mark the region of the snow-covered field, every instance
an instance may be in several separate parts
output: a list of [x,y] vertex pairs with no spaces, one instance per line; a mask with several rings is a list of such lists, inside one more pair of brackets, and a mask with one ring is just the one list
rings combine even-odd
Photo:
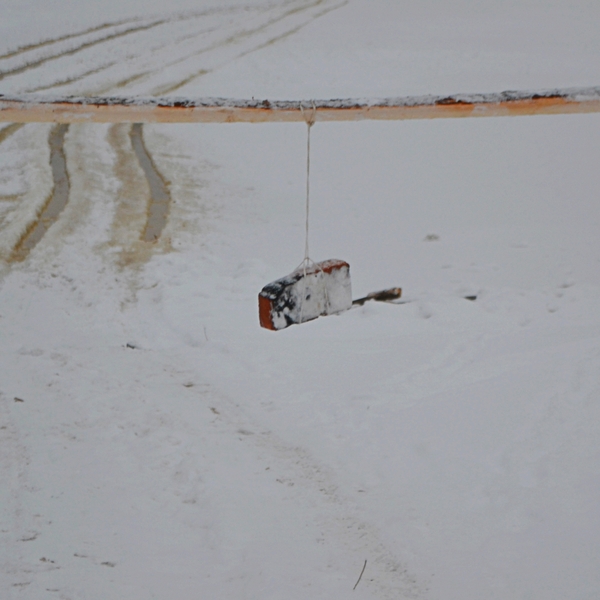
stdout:
[[[10,600],[232,599],[600,600],[600,115],[393,122],[317,123],[312,131],[311,258],[339,258],[350,262],[354,297],[399,285],[407,304],[368,303],[345,313],[273,333],[258,327],[257,295],[263,285],[290,272],[304,256],[305,125],[145,125],[143,141],[171,195],[169,219],[157,242],[143,242],[149,187],[132,147],[129,125],[70,125],[63,141],[70,188],[66,206],[29,253],[15,254],[19,239],[31,231],[53,190],[52,125],[0,126],[0,597]],[[585,0],[463,1],[321,0],[254,1],[176,0],[167,7],[153,1],[4,0],[0,22],[0,93],[185,95],[299,99],[493,91],[600,85],[600,4]]]

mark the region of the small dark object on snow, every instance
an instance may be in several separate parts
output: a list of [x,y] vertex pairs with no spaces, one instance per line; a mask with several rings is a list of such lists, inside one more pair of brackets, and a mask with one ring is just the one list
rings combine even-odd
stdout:
[[14,401],[17,402],[22,402],[20,403],[24,402],[24,400],[20,398],[16,397],[14,397]]
[[363,567],[359,577],[353,589],[353,591],[355,590],[359,583],[363,575],[367,565],[367,560],[365,559]]
[[126,346],[126,348],[133,349],[137,349],[137,346],[133,345],[135,344],[127,343]]
[[379,301],[388,302],[396,300],[400,298],[402,294],[401,288],[396,287],[368,294],[367,296],[353,301],[352,304],[362,306],[366,302],[370,300],[374,300]]
[[471,295],[469,296],[465,296],[464,299],[466,299],[470,301],[474,301],[478,298],[477,297],[476,295]]

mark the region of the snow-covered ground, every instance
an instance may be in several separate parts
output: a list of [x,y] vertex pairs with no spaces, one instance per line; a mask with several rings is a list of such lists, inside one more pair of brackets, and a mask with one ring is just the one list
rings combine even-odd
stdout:
[[[0,126],[0,560],[0,597],[11,600],[232,599],[599,600],[600,592],[600,172],[600,115],[316,124],[312,131],[311,257],[350,262],[355,297],[401,285],[407,304],[373,303],[275,333],[258,327],[257,295],[263,285],[290,272],[304,256],[305,125],[145,125],[143,142],[172,194],[169,221],[156,243],[142,242],[149,185],[132,149],[129,125],[71,125],[63,143],[70,184],[69,203],[24,261],[8,261],[17,242],[34,224],[53,188],[48,125]],[[0,93],[154,94],[280,98],[373,97],[597,85],[600,81],[600,4],[583,0],[505,2],[354,0],[241,1],[177,0],[166,9],[156,1],[4,0],[0,28]]]

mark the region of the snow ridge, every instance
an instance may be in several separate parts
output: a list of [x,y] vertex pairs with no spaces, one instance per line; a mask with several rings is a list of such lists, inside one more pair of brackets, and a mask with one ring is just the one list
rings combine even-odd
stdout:
[[538,90],[509,90],[492,93],[462,93],[447,95],[428,95],[372,99],[364,98],[306,100],[297,100],[237,99],[213,97],[201,98],[173,97],[83,96],[65,96],[30,94],[6,95],[0,94],[0,112],[4,103],[18,103],[34,105],[45,104],[66,104],[90,106],[125,106],[187,108],[234,108],[288,110],[304,108],[340,109],[382,107],[407,107],[464,104],[489,104],[547,99],[562,99],[569,102],[582,102],[600,99],[600,86],[593,87],[557,88]]

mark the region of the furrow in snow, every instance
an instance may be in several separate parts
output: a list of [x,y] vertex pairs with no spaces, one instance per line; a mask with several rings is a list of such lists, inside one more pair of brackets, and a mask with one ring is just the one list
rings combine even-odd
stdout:
[[161,20],[130,28],[93,40],[78,45],[69,49],[28,62],[13,68],[0,71],[0,81],[8,77],[17,75],[29,70],[39,67],[47,62],[70,56],[97,45],[112,41],[118,38],[154,28],[168,21]]
[[111,61],[107,63],[97,67],[92,68],[57,81],[41,86],[37,86],[29,90],[26,90],[25,93],[36,93],[49,90],[60,87],[66,86],[70,84],[78,82],[85,78],[103,71],[117,64],[117,61]]
[[171,200],[170,192],[162,176],[156,167],[154,162],[145,145],[143,135],[143,124],[137,123],[132,126],[130,132],[131,143],[139,163],[144,172],[150,191],[150,196],[147,211],[147,220],[141,237],[143,241],[153,242],[159,239],[167,221]]
[[[33,87],[24,91],[24,93],[37,93],[48,90],[54,90],[58,88],[69,89],[69,86],[83,82],[86,79],[96,75],[100,75],[112,68],[116,68],[123,69],[124,64],[128,64],[143,57],[147,57],[163,50],[174,47],[190,39],[215,31],[218,27],[214,26],[199,30],[193,30],[193,32],[178,36],[174,34],[168,41],[162,41],[148,48],[137,48],[135,55],[131,56],[130,52],[120,60],[112,60],[93,67],[94,68],[77,69],[67,77],[57,81],[51,78],[50,81],[40,86],[38,83]],[[149,75],[150,71],[143,71],[143,72],[135,74],[114,85],[112,89],[116,88],[123,87],[128,83]],[[114,57],[116,48],[111,46],[111,57]],[[95,90],[90,90],[90,93],[96,93]]]
[[10,58],[35,51],[42,48],[58,44],[62,42],[86,35],[88,35],[102,30],[132,22],[139,21],[139,18],[134,18],[130,19],[126,19],[115,22],[106,23],[86,29],[82,31],[44,40],[40,42],[28,44],[19,47],[0,55],[0,60],[2,60]]
[[4,127],[0,130],[0,144],[10,137],[12,135],[22,127],[24,126],[24,124],[18,123],[14,123]]
[[[32,56],[28,56],[25,62],[5,61],[0,67],[0,79],[6,77],[5,90],[15,92],[36,91],[58,87],[101,72],[119,64],[121,72],[130,72],[126,65],[131,65],[132,60],[149,57],[151,53],[167,48],[175,48],[186,41],[223,28],[224,24],[229,25],[230,15],[242,12],[247,19],[248,9],[243,10],[238,7],[190,12],[170,16],[166,18],[139,21],[136,27],[123,27],[101,36],[89,36],[76,46],[69,45],[62,43],[52,48],[51,54],[37,52]],[[110,60],[107,64],[103,59],[107,53],[98,53],[98,46],[106,42],[110,42]],[[267,12],[273,8],[268,9],[253,7],[252,11]],[[62,80],[56,81],[57,70],[63,75]],[[84,91],[84,93],[97,93],[97,89]],[[200,18],[203,27],[199,30],[197,22]],[[132,47],[131,40],[135,33],[135,42]]]
[[44,236],[50,227],[59,217],[69,199],[69,191],[70,187],[66,164],[66,159],[63,146],[65,136],[70,125],[58,124],[51,130],[48,142],[50,147],[50,162],[53,180],[53,188],[52,193],[44,205],[36,220],[26,229],[25,233],[17,243],[10,258],[18,262],[24,260]]
[[189,83],[202,76],[210,73],[228,64],[245,56],[274,44],[296,33],[319,18],[347,4],[347,0],[337,5],[326,9],[312,16],[303,22],[281,32],[261,43],[257,45],[244,50],[238,54],[210,68],[203,68],[188,75],[179,81],[166,86],[160,86],[151,92],[156,95],[172,93],[180,89]]
[[[313,11],[326,4],[327,0],[314,0],[308,4],[303,1],[299,7],[297,1],[270,7],[250,16],[245,10],[239,18],[215,23],[208,28],[206,18],[202,22],[204,28],[200,31],[192,29],[184,35],[158,44],[153,39],[153,44],[142,51],[138,46],[133,57],[130,50],[114,65],[64,86],[59,88],[50,86],[61,93],[90,95],[107,93],[118,88],[124,88],[136,94],[160,93],[154,88],[169,87],[198,74],[198,57],[205,62],[200,71],[208,71],[237,58],[238,54],[255,48],[264,44],[266,40],[260,38],[261,34],[276,37],[302,23],[310,21],[311,17],[306,18],[306,11]],[[117,45],[111,49],[111,57],[119,50]],[[165,72],[174,74],[165,83]],[[277,36],[270,34],[272,28],[276,29]],[[52,81],[44,85],[48,90]],[[184,23],[192,28],[193,23]],[[92,56],[90,61],[98,60]]]
[[110,245],[117,249],[120,267],[135,266],[148,260],[156,249],[166,250],[169,246],[168,240],[155,239],[155,243],[149,244],[144,238],[144,232],[149,229],[149,209],[152,204],[152,196],[149,182],[132,145],[132,126],[125,124],[116,124],[109,129],[108,140],[111,147],[116,156],[114,175],[121,185],[116,195],[116,208],[110,232]]
[[[144,88],[137,88],[133,93],[149,93],[153,95],[165,94],[176,90],[194,79],[223,66],[256,49],[272,43],[271,38],[256,41],[256,36],[265,35],[272,35],[271,31],[275,29],[277,37],[298,30],[318,17],[320,11],[315,15],[314,10],[330,3],[326,0],[316,0],[307,5],[291,8],[278,15],[272,17],[266,22],[234,32],[223,39],[218,40],[195,53],[187,57],[168,63],[161,71],[156,71],[154,76],[144,83]],[[201,54],[204,60],[201,68],[198,70],[198,58]],[[165,83],[165,67],[168,67],[167,76],[172,80]]]
[[[112,230],[114,243],[121,246],[121,262],[127,264],[145,260],[149,255],[149,249],[143,242],[158,241],[167,222],[171,199],[168,187],[156,167],[152,157],[144,145],[142,126],[138,124],[129,129],[129,140],[123,140],[123,129],[118,127],[110,129],[109,139],[118,157],[117,176],[122,185]],[[222,28],[214,27],[196,34],[186,34],[185,38],[199,37],[205,46],[192,55],[218,53],[224,49],[234,48],[234,55],[228,57],[227,62],[264,47],[298,30],[313,20],[340,6],[339,4],[314,13],[314,9],[327,4],[327,0],[317,0],[309,4],[293,2],[261,10],[258,16],[259,22],[250,27],[247,19],[242,23],[237,22],[223,35]],[[53,129],[50,138],[52,151],[50,159],[54,180],[53,190],[37,208],[35,218],[14,219],[13,229],[18,221],[22,221],[16,244],[14,231],[3,253],[15,261],[23,260],[45,235],[49,228],[59,217],[69,198],[69,182],[63,145],[67,127],[60,126]],[[92,47],[170,23],[165,19],[131,27],[90,40],[62,52],[40,58],[0,74],[0,78],[30,70],[52,60],[67,57]],[[244,44],[280,25],[285,26],[283,31],[239,51],[238,44]],[[132,169],[131,153],[135,155],[146,185],[142,185],[138,177],[126,174],[123,164]],[[168,86],[169,90],[179,88],[199,74],[195,72]],[[147,74],[143,72],[117,84],[126,86]],[[146,200],[143,226],[141,219],[142,211],[140,202],[133,201],[134,196]],[[103,25],[82,33],[78,37],[93,31],[105,31],[110,25]],[[99,66],[83,75],[92,75],[111,67]],[[206,43],[206,38],[217,32],[217,40]],[[171,65],[186,61],[190,56],[171,61]],[[6,130],[6,137],[17,129],[10,125]],[[140,219],[123,217],[133,211]],[[296,18],[303,15],[299,24]],[[22,213],[21,206],[15,212]],[[129,231],[125,234],[124,223]],[[266,23],[262,15],[267,15]]]
[[52,126],[43,124],[25,127],[12,130],[13,135],[2,144],[0,151],[7,154],[11,160],[7,165],[8,171],[2,192],[11,196],[15,199],[2,207],[0,227],[0,259],[7,261],[20,241],[37,221],[44,206],[52,194],[53,182],[48,141]]
[[[145,177],[149,194],[147,194],[146,222],[140,233],[140,240],[131,240],[121,248],[121,260],[126,264],[146,259],[149,255],[149,249],[138,242],[155,242],[159,239],[167,221],[171,199],[167,185],[157,169],[152,158],[144,144],[142,124],[135,124],[129,131],[131,145]],[[117,169],[123,184],[119,206],[113,228],[117,238],[123,233],[118,215],[132,208],[130,193],[133,187],[140,187],[138,183],[129,180],[122,169]],[[214,49],[233,43],[239,39],[244,39],[262,31],[287,17],[304,11],[307,7],[294,7],[283,14],[254,29],[236,33],[210,48]],[[13,257],[18,260],[24,258],[46,232],[48,227],[44,228],[46,211],[32,229],[30,234],[19,243]],[[111,137],[116,152],[123,158],[127,153],[122,138],[122,132],[113,127]],[[334,9],[330,8],[313,16],[311,20]],[[58,212],[54,211],[52,223],[59,217],[62,207]],[[309,7],[321,5],[324,0],[318,0]],[[124,162],[131,167],[130,157],[126,157]],[[269,40],[260,44],[262,48],[274,40]],[[68,187],[62,208],[68,200]],[[295,27],[292,32],[297,30],[306,23]],[[145,28],[157,26],[152,24]],[[241,54],[249,53],[251,49]],[[48,207],[53,205],[49,202]]]

